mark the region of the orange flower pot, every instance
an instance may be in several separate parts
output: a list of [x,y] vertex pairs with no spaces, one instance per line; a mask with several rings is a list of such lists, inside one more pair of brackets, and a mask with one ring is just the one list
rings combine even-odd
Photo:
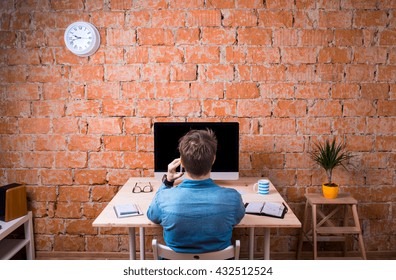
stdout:
[[326,198],[333,199],[337,197],[338,195],[339,187],[338,185],[333,183],[332,185],[323,184],[322,187],[323,196]]

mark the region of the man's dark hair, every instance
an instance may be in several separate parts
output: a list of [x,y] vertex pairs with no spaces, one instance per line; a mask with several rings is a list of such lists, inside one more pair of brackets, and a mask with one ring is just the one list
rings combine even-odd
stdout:
[[194,176],[199,177],[205,175],[209,173],[213,164],[216,155],[217,147],[217,139],[213,131],[209,129],[205,130],[192,130],[183,136],[179,141],[179,150],[183,164],[183,165],[187,172]]

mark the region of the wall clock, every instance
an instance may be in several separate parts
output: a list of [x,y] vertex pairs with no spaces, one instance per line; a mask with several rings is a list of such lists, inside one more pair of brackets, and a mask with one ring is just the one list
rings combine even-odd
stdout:
[[79,56],[90,56],[96,52],[100,45],[100,35],[96,27],[90,23],[86,22],[74,22],[68,26],[64,34],[64,40],[67,48],[73,53]]

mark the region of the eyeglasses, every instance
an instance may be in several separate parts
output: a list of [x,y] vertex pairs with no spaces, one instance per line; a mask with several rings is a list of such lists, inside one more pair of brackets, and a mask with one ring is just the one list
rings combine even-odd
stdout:
[[142,186],[144,187],[138,185],[137,181],[133,189],[132,190],[133,193],[138,193],[142,192],[146,193],[154,191],[153,190],[153,188],[150,182],[148,182],[148,185]]

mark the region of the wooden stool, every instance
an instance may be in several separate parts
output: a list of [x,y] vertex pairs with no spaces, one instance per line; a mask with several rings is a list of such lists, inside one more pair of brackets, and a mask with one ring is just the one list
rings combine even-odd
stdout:
[[[302,251],[302,246],[304,241],[309,241],[313,243],[313,259],[330,259],[328,258],[318,257],[317,246],[318,241],[344,241],[344,258],[346,253],[346,235],[358,236],[358,240],[361,257],[360,259],[366,259],[366,254],[364,246],[363,238],[357,211],[357,200],[353,198],[350,194],[339,194],[337,198],[333,199],[328,199],[323,197],[322,194],[314,193],[305,194],[306,199],[303,224],[299,240],[297,252],[297,259],[300,258]],[[333,221],[329,220],[342,208],[344,208],[344,215],[343,226],[337,226]],[[325,215],[322,210],[317,207],[319,205],[333,205],[336,207],[329,214]],[[349,206],[352,210],[353,218],[354,222],[354,226],[348,226],[348,210]],[[308,230],[308,208],[310,205],[312,209],[312,228]],[[318,223],[317,214],[321,219]],[[324,224],[328,226],[321,226]]]

